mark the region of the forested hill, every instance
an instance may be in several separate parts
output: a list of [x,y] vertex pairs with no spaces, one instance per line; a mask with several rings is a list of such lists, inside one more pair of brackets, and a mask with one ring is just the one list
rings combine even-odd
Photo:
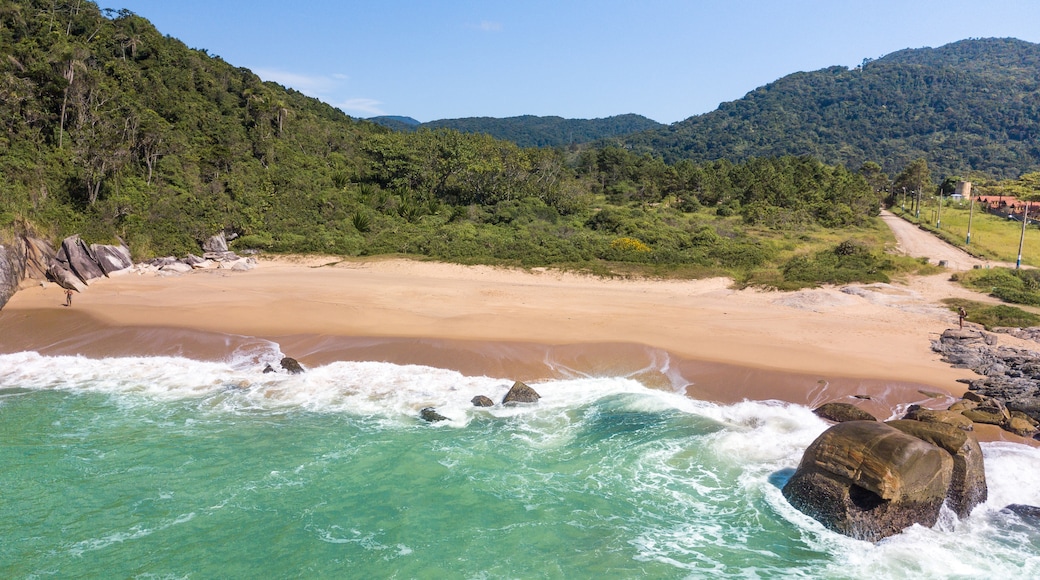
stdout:
[[496,138],[511,141],[522,147],[556,147],[588,143],[607,138],[623,136],[638,132],[664,128],[664,125],[637,114],[624,114],[605,118],[591,119],[566,119],[556,116],[538,116],[528,115],[504,118],[476,117],[438,120],[425,123],[410,122],[402,117],[377,117],[370,120],[395,130],[416,130],[420,128],[444,128],[457,130],[461,132],[486,134]]
[[850,70],[842,66],[792,74],[750,92],[740,100],[724,103],[716,111],[627,138],[624,143],[635,150],[661,154],[668,160],[689,159],[697,161],[728,159],[734,162],[754,157],[786,155],[813,155],[827,162],[854,168],[866,161],[875,161],[891,174],[921,156],[940,174],[965,174],[973,170],[1001,179],[1040,169],[1040,45],[1013,39],[971,39],[939,47],[899,51]]

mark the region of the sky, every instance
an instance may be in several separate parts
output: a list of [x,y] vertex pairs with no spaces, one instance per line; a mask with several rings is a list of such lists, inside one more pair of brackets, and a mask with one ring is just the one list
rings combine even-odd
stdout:
[[463,117],[536,115],[588,119],[633,113],[667,124],[709,112],[787,74],[838,65],[851,67],[905,48],[937,47],[966,38],[1012,37],[1040,44],[1040,0],[561,0],[96,0],[102,8],[127,9],[150,20],[163,33],[260,76],[326,102],[355,117],[404,115],[422,122]]

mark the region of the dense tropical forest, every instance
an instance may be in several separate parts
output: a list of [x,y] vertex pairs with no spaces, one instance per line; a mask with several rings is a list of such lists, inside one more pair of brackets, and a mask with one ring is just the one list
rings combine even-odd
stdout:
[[868,161],[879,162],[887,173],[894,173],[921,157],[939,174],[977,172],[992,178],[1017,178],[1020,174],[1040,169],[1040,45],[1013,39],[976,39],[957,42],[939,48],[904,50],[876,60],[868,60],[854,69],[837,66],[818,71],[795,73],[750,92],[740,100],[722,104],[716,111],[623,140],[636,151],[648,151],[670,160],[687,159],[702,161],[725,158],[736,162],[753,157],[787,155],[811,155],[827,162],[855,168]]
[[387,116],[370,118],[369,120],[398,131],[414,131],[422,128],[433,129],[451,129],[467,133],[483,133],[499,139],[511,141],[522,147],[564,147],[594,142],[660,128],[665,126],[641,115],[627,114],[598,119],[566,119],[556,116],[538,116],[528,115],[504,118],[477,117],[439,120],[422,123],[408,117]]
[[[876,219],[880,198],[893,186],[880,163],[870,162],[851,169],[803,155],[666,161],[664,157],[623,147],[526,148],[483,134],[444,129],[395,132],[259,78],[255,74],[158,32],[145,18],[127,11],[101,11],[94,3],[78,0],[0,0],[0,230],[7,237],[27,231],[56,239],[77,232],[90,242],[126,241],[137,258],[198,252],[200,241],[220,230],[232,235],[235,250],[324,253],[352,256],[403,254],[460,262],[559,266],[601,273],[637,272],[689,276],[727,274],[746,282],[784,287],[856,279],[882,279],[902,265],[883,254]],[[932,175],[924,158],[908,165],[895,179],[896,186],[932,187]]]

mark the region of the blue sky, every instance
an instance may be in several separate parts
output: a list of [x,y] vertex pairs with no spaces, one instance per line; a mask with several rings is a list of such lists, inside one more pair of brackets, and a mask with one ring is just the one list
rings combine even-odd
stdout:
[[880,0],[869,2],[838,0],[489,0],[485,1],[355,0],[99,0],[101,8],[128,9],[152,21],[161,32],[257,73],[262,78],[288,86],[338,107],[353,116],[404,115],[421,121],[476,116],[558,115],[567,118],[598,118],[634,112],[666,124],[704,113],[788,74],[838,65],[850,67],[904,48],[934,47],[971,37],[1012,37],[1040,43],[1040,0]]

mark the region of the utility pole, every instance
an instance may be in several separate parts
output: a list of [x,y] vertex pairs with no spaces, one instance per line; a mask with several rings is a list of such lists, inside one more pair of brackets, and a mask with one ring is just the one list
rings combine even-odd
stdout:
[[906,190],[904,186],[902,189],[903,191],[901,207],[901,210],[905,213]]
[[1023,213],[1023,217],[1021,234],[1017,260],[1016,263],[1016,269],[1020,269],[1021,267],[1024,239],[1026,228],[1026,224],[1028,220],[1029,203],[1025,202]]
[[916,208],[915,219],[919,219],[920,217],[920,190],[914,192],[914,194],[916,198]]
[[937,215],[936,228],[939,229],[941,228],[941,210],[943,203],[943,192],[940,187],[939,204],[937,211]]
[[974,195],[970,195],[969,213],[969,217],[967,229],[966,245],[970,245],[971,239],[971,230],[973,213],[974,199]]

